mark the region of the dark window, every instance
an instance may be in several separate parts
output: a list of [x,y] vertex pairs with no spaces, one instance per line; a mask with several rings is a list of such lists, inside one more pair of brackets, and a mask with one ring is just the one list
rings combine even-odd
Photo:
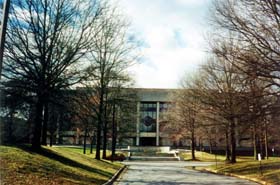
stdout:
[[155,132],[156,130],[156,120],[157,104],[154,102],[141,102],[140,109],[140,131],[145,132]]

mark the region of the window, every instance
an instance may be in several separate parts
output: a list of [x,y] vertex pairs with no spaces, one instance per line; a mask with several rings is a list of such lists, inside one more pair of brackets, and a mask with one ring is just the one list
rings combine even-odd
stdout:
[[140,131],[143,132],[156,132],[156,122],[157,104],[154,102],[141,102],[140,107]]
[[161,102],[160,105],[160,112],[165,112],[170,108],[171,104],[172,103],[166,102]]

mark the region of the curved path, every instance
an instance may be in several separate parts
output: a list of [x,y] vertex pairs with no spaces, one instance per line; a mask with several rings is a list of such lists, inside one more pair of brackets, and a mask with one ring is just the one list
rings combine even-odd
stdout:
[[252,182],[245,180],[239,179],[234,177],[230,177],[226,176],[200,172],[186,168],[184,166],[206,166],[213,163],[193,162],[154,162],[147,161],[143,162],[125,162],[128,168],[122,175],[113,185],[181,185],[185,184],[196,185],[257,185],[257,183]]

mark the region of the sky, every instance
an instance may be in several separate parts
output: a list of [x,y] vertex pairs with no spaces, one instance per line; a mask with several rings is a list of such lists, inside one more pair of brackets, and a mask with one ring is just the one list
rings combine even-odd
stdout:
[[136,82],[135,86],[143,88],[176,88],[180,87],[180,80],[186,75],[194,73],[200,64],[206,60],[206,56],[207,46],[205,38],[207,34],[208,24],[207,17],[211,0],[116,0],[120,8],[127,17],[131,24],[130,30],[141,43],[140,50],[140,58],[138,62],[129,69]]
[[131,29],[137,38],[142,43],[140,48],[141,54],[140,63],[133,66],[130,70],[136,81],[136,87],[147,88],[178,88],[181,80],[185,74],[191,74],[196,70],[199,64],[206,60],[206,47],[207,49],[205,38],[207,30],[207,17],[211,0],[119,0],[119,5],[131,23]]

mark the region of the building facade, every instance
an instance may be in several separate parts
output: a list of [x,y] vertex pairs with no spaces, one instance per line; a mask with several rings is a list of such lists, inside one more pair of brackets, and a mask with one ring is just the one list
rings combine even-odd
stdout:
[[166,124],[166,111],[170,108],[172,100],[172,95],[175,90],[173,89],[136,89],[138,99],[140,100],[137,103],[137,108],[136,131],[136,146],[166,146],[171,144],[170,140],[167,134],[163,132],[164,128]]
[[[188,147],[192,144],[189,135],[181,135],[172,130],[173,125],[177,122],[168,122],[167,115],[171,107],[175,105],[174,95],[178,89],[154,89],[134,88],[132,89],[126,89],[129,93],[133,94],[133,110],[131,110],[132,117],[127,120],[121,120],[118,124],[118,140],[117,144],[119,147],[132,146],[161,146],[184,147]],[[225,137],[222,133],[225,131],[217,129],[219,128],[206,127],[203,134],[199,133],[196,136],[196,147],[212,147],[219,146],[224,147],[226,142]],[[83,137],[84,133],[82,128],[75,128],[75,130],[67,131],[62,131],[62,140],[64,144],[79,144],[83,143]],[[236,143],[238,147],[252,147],[252,141],[249,128],[245,130],[236,129]],[[97,136],[93,132],[87,140],[87,144],[91,143],[91,138],[95,138]],[[110,146],[111,139],[109,135],[108,143]]]

